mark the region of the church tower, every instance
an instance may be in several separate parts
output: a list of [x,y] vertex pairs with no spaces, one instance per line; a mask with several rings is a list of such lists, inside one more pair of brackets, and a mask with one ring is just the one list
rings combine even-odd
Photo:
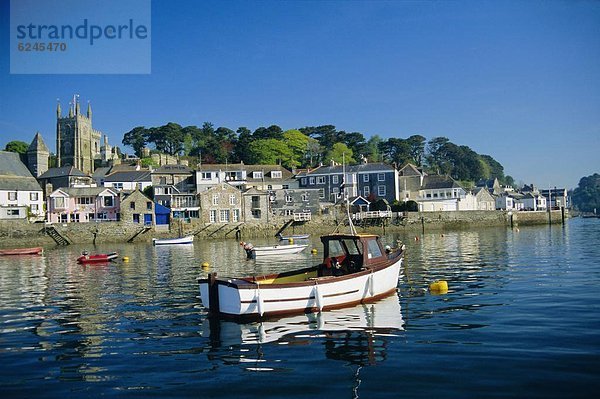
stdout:
[[92,174],[94,171],[94,159],[99,158],[100,152],[100,142],[102,133],[92,128],[92,112],[89,102],[85,116],[81,111],[78,95],[73,95],[73,101],[70,103],[68,116],[63,117],[60,102],[57,106],[56,148],[59,167],[66,166],[73,166],[78,169],[87,174]]
[[48,170],[49,162],[49,156],[50,152],[42,138],[39,132],[37,132],[26,153],[27,159],[27,164],[29,169],[33,176],[37,178]]

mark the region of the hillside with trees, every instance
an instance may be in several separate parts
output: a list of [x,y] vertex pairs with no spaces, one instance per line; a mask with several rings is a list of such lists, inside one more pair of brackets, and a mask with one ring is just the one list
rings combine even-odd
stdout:
[[594,174],[580,179],[578,187],[573,190],[571,197],[574,208],[582,212],[600,212],[600,174],[594,172]]
[[503,184],[513,184],[513,177],[505,176],[503,166],[490,155],[478,154],[466,145],[457,145],[445,137],[434,137],[429,140],[420,135],[413,135],[406,138],[393,138],[383,139],[377,134],[368,139],[362,133],[339,130],[333,125],[309,126],[285,131],[277,125],[256,128],[253,132],[246,127],[240,127],[235,130],[225,127],[216,127],[208,121],[201,126],[184,126],[171,122],[159,127],[138,126],[124,134],[122,143],[133,148],[137,156],[141,158],[143,148],[147,147],[154,151],[191,158],[191,162],[214,163],[281,164],[288,169],[314,167],[322,163],[327,165],[332,161],[350,164],[358,162],[365,158],[371,162],[385,162],[400,167],[410,162],[430,173],[447,174],[460,181],[473,181],[496,178]]

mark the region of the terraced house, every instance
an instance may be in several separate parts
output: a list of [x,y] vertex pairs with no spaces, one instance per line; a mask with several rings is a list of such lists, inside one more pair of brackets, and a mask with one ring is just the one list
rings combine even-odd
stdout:
[[315,169],[298,174],[299,188],[319,189],[319,200],[329,202],[336,202],[346,194],[351,198],[361,196],[371,201],[379,199],[384,199],[391,203],[399,199],[398,172],[393,166],[381,163],[365,163],[345,166],[340,165],[322,166]]

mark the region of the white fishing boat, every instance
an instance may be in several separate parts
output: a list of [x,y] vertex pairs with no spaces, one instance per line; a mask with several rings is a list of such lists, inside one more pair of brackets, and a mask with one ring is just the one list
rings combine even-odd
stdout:
[[355,305],[359,303],[372,302],[396,292],[397,285],[403,259],[403,246],[392,250],[388,247],[384,247],[377,235],[369,234],[357,234],[351,229],[352,234],[331,234],[320,237],[324,248],[324,257],[322,263],[312,267],[277,274],[239,278],[219,278],[216,273],[210,273],[207,278],[198,279],[202,304],[208,309],[210,315],[235,318],[263,318],[272,316],[316,312]]
[[282,235],[280,232],[278,235],[277,233],[277,238],[282,241],[293,240],[305,240],[309,238],[310,236],[310,234],[300,234],[286,235]]
[[249,243],[241,242],[240,245],[242,245],[247,255],[248,259],[254,259],[258,256],[262,257],[267,256],[287,255],[300,253],[301,252],[308,247],[308,244],[294,244],[282,245],[264,246],[256,247]]
[[192,244],[194,239],[194,235],[190,235],[188,236],[176,238],[161,239],[153,238],[152,241],[153,245],[169,245],[188,244]]

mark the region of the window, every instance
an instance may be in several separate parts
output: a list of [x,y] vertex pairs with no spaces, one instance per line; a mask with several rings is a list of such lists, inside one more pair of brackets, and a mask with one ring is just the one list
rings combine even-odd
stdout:
[[319,188],[319,198],[325,198],[325,191],[322,187],[320,190]]
[[364,197],[368,197],[370,193],[370,188],[369,186],[365,186],[364,188],[363,186],[363,191]]
[[307,181],[307,179],[303,177],[303,178],[300,179],[300,181],[302,185],[306,185]]
[[65,206],[65,198],[63,197],[58,197],[54,198],[54,207],[57,208],[64,208]]
[[289,189],[289,185],[287,184],[283,184],[282,187],[282,189]]
[[146,203],[146,209],[148,210],[152,210],[152,202],[148,201]]
[[368,174],[364,174],[363,177],[363,182],[369,182],[370,178],[369,180],[369,176]]
[[212,197],[212,205],[218,205],[219,203],[219,195],[217,194],[213,194]]
[[263,172],[261,171],[256,171],[252,173],[252,177],[255,179],[262,179],[263,177]]
[[17,194],[16,190],[15,192],[10,191],[12,192],[8,192],[8,200],[11,201],[16,201],[17,199]]
[[332,178],[332,184],[338,184],[339,177],[337,175],[333,175]]
[[433,194],[433,198],[438,198],[438,193],[436,192],[434,193]]
[[79,214],[77,213],[73,214],[71,214],[70,217],[70,221],[73,222],[79,222]]
[[385,181],[385,173],[378,173],[378,181]]
[[293,199],[291,195],[286,195],[285,197],[285,201],[286,203],[290,203],[293,202]]
[[36,213],[37,213],[38,209],[39,209],[37,204],[31,204],[30,206],[31,212]]
[[30,201],[38,201],[38,195],[40,195],[36,192],[32,192],[31,194],[30,192]]
[[103,203],[105,207],[113,207],[114,205],[114,198],[110,196],[104,196],[103,199]]
[[201,180],[211,180],[212,178],[212,172],[201,172]]
[[315,183],[315,177],[310,177],[309,179],[309,183],[310,185],[314,185]]
[[268,185],[267,186],[267,190],[271,191],[273,188],[274,187],[270,184]]
[[167,184],[166,179],[166,177],[160,177],[159,180],[159,184],[163,185]]
[[236,205],[237,201],[236,195],[234,194],[230,194],[229,199],[229,204],[232,205]]
[[7,215],[10,216],[19,216],[20,214],[20,210],[18,209],[8,209],[7,211]]
[[308,193],[303,193],[302,196],[302,201],[304,202],[308,202],[309,200],[309,198]]
[[230,212],[228,209],[224,209],[220,211],[220,222],[229,222],[230,220]]
[[259,209],[254,209],[253,208],[252,213],[253,218],[258,219],[262,218],[261,217],[261,210]]
[[76,200],[77,204],[80,205],[87,205],[95,203],[93,197],[78,197]]
[[383,256],[380,248],[376,240],[369,240],[368,243],[368,258]]
[[382,185],[381,185],[379,186],[378,187],[378,196],[383,197],[386,195],[386,186]]
[[292,209],[285,209],[284,212],[284,216],[293,216],[293,212],[294,213]]
[[[135,210],[135,202],[131,202],[130,205],[130,209]],[[138,221],[137,223],[139,223],[139,219]],[[138,217],[139,218],[139,214]]]
[[274,178],[282,178],[282,172],[280,171],[272,171],[271,173],[271,177]]
[[134,214],[133,215],[133,222],[136,223],[140,223],[140,214],[136,214],[138,213]]
[[239,222],[240,218],[240,210],[238,209],[234,209],[232,215],[232,221],[235,222]]
[[216,210],[210,210],[210,214],[209,217],[210,223],[214,223],[216,222],[217,212]]
[[260,197],[258,196],[252,196],[251,198],[252,208],[260,208]]
[[123,188],[123,184],[122,182],[120,183],[115,183],[114,182],[113,187],[118,190],[122,190]]
[[318,176],[317,179],[317,184],[325,184],[325,176]]

